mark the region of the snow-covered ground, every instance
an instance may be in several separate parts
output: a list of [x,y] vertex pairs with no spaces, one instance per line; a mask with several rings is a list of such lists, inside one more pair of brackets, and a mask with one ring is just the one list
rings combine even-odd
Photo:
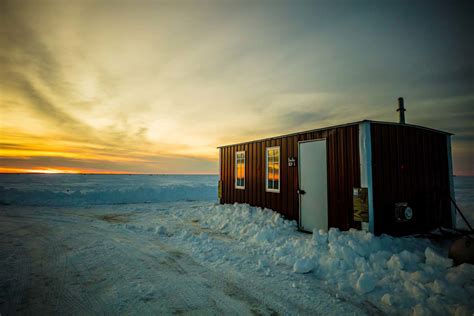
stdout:
[[[470,224],[474,227],[474,177],[455,177],[454,179],[455,195],[457,203],[460,208],[465,216],[468,220]],[[463,229],[468,228],[466,224],[458,214],[457,219],[457,227]]]
[[[447,257],[445,245],[418,238],[395,238],[356,231],[342,232],[335,230],[306,234],[296,231],[296,223],[282,219],[277,213],[244,205],[215,205],[215,185],[211,176],[160,179],[140,180],[136,177],[128,186],[126,176],[90,181],[86,178],[71,180],[66,187],[58,177],[43,181],[31,175],[33,184],[25,185],[23,181],[1,178],[0,201],[6,204],[0,207],[0,314],[161,314],[184,313],[211,314],[370,314],[471,315],[474,311],[474,266],[466,264],[454,267]],[[460,184],[457,177],[457,201],[472,219],[473,184],[472,177]],[[132,192],[153,191],[152,195],[142,195],[142,203],[137,203]],[[109,192],[110,200],[96,192]],[[168,192],[165,199],[159,192]]]
[[78,206],[118,204],[148,203],[168,201],[197,200],[217,200],[217,175],[201,175],[197,176],[187,175],[109,175],[65,174],[0,174],[0,204],[28,205],[33,206]]

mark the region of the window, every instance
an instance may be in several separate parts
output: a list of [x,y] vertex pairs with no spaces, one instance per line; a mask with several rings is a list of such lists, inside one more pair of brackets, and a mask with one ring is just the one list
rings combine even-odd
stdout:
[[279,192],[280,178],[280,147],[271,147],[266,149],[266,191],[271,192]]
[[236,152],[236,156],[235,181],[235,187],[238,189],[244,189],[245,187],[245,151],[239,151],[241,152]]

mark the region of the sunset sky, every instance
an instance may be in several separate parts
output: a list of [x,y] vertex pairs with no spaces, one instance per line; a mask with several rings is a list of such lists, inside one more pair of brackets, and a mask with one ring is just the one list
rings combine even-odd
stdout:
[[400,1],[200,1],[0,1],[0,172],[38,172],[218,173],[218,152],[216,147],[220,145],[365,119],[397,121],[396,105],[398,96],[405,96],[407,122],[456,133],[453,139],[454,173],[460,175],[474,175],[474,9],[472,2]]

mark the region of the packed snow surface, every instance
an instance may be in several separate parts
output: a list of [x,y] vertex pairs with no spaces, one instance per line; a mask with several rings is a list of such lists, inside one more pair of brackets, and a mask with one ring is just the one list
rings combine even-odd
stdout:
[[[114,205],[118,199],[113,195],[132,191],[144,186],[141,181],[127,185],[119,181],[118,188],[109,183],[89,184],[71,180],[70,190],[86,194],[86,198],[72,199],[59,194],[69,194],[59,183],[46,185],[25,185],[2,181],[0,214],[0,314],[28,313],[109,314],[160,314],[183,313],[212,314],[323,314],[340,315],[351,314],[473,315],[474,311],[474,266],[467,264],[453,267],[445,246],[423,238],[379,236],[356,230],[344,232],[334,229],[306,234],[298,232],[296,222],[287,220],[271,210],[252,207],[244,204],[217,205],[213,196],[189,199],[185,192],[212,187],[211,180],[204,177],[197,180],[182,179],[146,184],[157,194],[165,186],[180,186],[181,193],[168,195],[172,202],[144,203]],[[98,198],[104,205],[91,205],[88,194],[101,191],[110,192],[110,196]],[[45,191],[60,197],[59,202],[39,203]],[[469,199],[458,196],[461,206],[470,205]],[[126,199],[133,201],[132,195],[124,194]],[[23,204],[39,204],[44,206],[27,206]],[[152,196],[160,202],[161,196]]]

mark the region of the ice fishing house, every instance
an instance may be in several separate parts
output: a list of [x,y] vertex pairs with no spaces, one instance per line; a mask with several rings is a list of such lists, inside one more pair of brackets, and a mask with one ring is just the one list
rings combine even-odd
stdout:
[[452,171],[450,133],[415,125],[405,124],[403,98],[399,98],[400,123],[393,123],[367,120],[295,133],[219,147],[219,195],[220,203],[247,203],[251,205],[273,209],[286,217],[297,221],[301,230],[310,232],[314,229],[325,229],[336,227],[342,230],[353,228],[368,230],[376,234],[386,233],[394,235],[408,234],[426,231],[440,226],[453,227],[455,220],[455,210],[450,200],[454,197]]

